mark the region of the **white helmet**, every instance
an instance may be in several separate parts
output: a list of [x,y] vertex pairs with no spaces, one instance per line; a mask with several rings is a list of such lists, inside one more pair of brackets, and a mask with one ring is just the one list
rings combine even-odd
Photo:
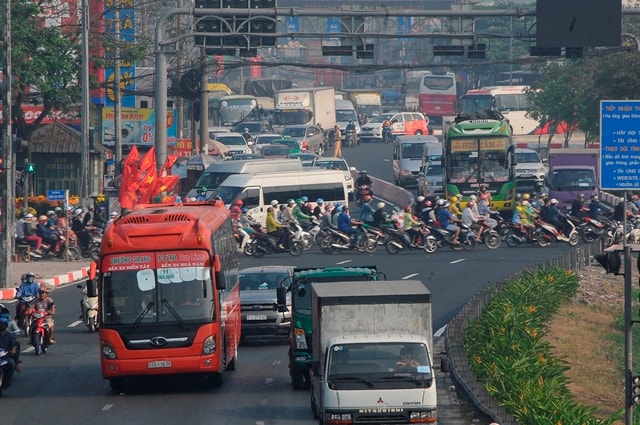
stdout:
[[445,202],[444,199],[438,199],[437,202],[437,206],[443,206]]
[[423,202],[425,199],[425,197],[423,196],[418,196],[417,199],[418,202]]
[[75,215],[73,216],[80,216],[78,215],[82,214],[83,210],[81,208],[76,208],[78,209],[75,209],[73,214]]
[[380,202],[377,204],[377,208],[380,209],[381,209],[385,208],[386,204],[384,202]]
[[110,217],[113,218],[117,217],[118,215],[119,214],[115,211],[113,211],[110,213]]
[[555,205],[556,203],[557,205],[559,201],[555,198],[553,198],[550,200],[550,204]]
[[475,194],[471,194],[473,195],[470,195],[469,199],[471,200],[469,201],[474,201],[474,203],[477,199],[477,196]]
[[276,200],[272,200],[270,203],[270,205],[274,207],[278,205],[278,201]]

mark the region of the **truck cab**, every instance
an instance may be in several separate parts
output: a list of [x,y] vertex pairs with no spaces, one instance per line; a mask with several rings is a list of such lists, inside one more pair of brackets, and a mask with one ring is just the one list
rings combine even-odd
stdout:
[[298,268],[294,270],[292,283],[288,290],[283,288],[278,290],[278,308],[285,309],[287,300],[286,292],[291,291],[291,322],[289,356],[289,370],[293,388],[302,390],[309,382],[309,373],[312,361],[312,340],[311,291],[311,283],[326,283],[346,281],[369,281],[386,280],[384,273],[378,271],[376,266],[362,266],[358,267],[303,268]]

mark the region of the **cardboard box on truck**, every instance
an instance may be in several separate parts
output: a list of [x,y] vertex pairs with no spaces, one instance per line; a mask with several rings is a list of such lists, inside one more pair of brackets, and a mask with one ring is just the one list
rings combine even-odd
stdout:
[[320,419],[320,423],[330,423],[339,419],[355,423],[411,423],[416,417],[437,422],[436,384],[433,370],[431,292],[422,282],[415,280],[373,282],[345,282],[333,285],[312,284],[313,365],[311,405],[314,413]]

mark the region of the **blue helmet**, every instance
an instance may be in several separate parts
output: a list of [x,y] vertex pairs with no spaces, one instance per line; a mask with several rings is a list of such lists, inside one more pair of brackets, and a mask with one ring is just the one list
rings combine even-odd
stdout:
[[325,201],[321,198],[318,198],[316,202],[317,204],[321,204]]
[[248,210],[248,208],[246,207],[242,207],[241,211],[242,213],[246,213]]
[[308,200],[309,200],[307,196],[302,196],[300,199],[304,202],[308,202]]

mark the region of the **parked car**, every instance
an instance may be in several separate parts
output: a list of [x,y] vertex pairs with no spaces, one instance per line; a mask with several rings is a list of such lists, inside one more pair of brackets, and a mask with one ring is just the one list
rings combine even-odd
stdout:
[[288,158],[293,158],[298,159],[302,162],[302,166],[305,167],[313,166],[313,162],[317,160],[319,157],[318,155],[312,152],[304,151],[297,153],[291,153]]
[[422,114],[417,112],[399,112],[397,113],[389,113],[378,115],[362,126],[360,137],[362,142],[382,142],[382,131],[383,123],[386,119],[390,119],[393,123],[392,130],[392,135],[425,135],[430,134],[428,126],[429,122],[428,118]]
[[253,152],[244,137],[239,133],[235,133],[223,133],[216,135],[216,141],[223,144],[229,148],[229,149],[225,154],[228,158],[236,154],[251,153]]
[[242,121],[236,124],[231,131],[243,134],[247,128],[254,139],[258,134],[267,133],[273,133],[273,130],[269,122],[265,120],[259,121]]
[[264,145],[260,152],[262,158],[287,158],[291,152],[289,146],[281,144],[273,144],[269,145]]
[[339,170],[343,172],[345,177],[345,181],[347,186],[347,190],[350,198],[352,197],[354,190],[354,183],[353,178],[351,173],[357,169],[349,166],[345,159],[336,157],[320,157],[313,162],[313,166],[333,170]]
[[260,134],[254,137],[254,143],[253,148],[254,152],[259,153],[263,146],[271,144],[275,141],[284,139],[282,135],[275,133],[263,133],[265,134]]
[[243,338],[287,338],[290,330],[291,310],[290,294],[287,297],[287,312],[278,312],[276,291],[278,287],[289,287],[292,281],[294,266],[258,266],[243,269],[239,271],[240,296],[241,300],[241,333]]
[[315,125],[290,125],[284,127],[281,132],[282,136],[294,138],[299,141],[306,150],[314,152],[321,156],[324,151],[326,142],[324,134],[321,128]]

